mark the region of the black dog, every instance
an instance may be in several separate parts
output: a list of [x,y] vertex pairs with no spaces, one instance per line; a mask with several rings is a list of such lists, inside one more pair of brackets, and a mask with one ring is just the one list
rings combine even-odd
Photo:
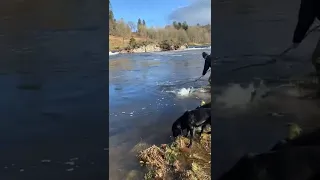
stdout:
[[179,118],[173,123],[172,128],[173,137],[175,138],[179,136],[179,135],[183,135],[183,130],[187,129],[187,136],[190,132],[190,142],[188,146],[190,148],[192,145],[192,140],[197,129],[201,128],[200,135],[202,134],[205,127],[209,124],[211,125],[211,108],[198,108],[200,109],[190,110],[192,111],[187,111]]

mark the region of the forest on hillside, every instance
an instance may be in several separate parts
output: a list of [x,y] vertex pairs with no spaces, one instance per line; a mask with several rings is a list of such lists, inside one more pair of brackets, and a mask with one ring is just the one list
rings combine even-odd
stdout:
[[161,28],[157,28],[149,26],[145,20],[140,18],[135,22],[129,21],[127,22],[123,19],[115,19],[113,10],[112,9],[111,3],[109,0],[109,35],[123,38],[123,44],[125,39],[130,39],[131,44],[137,43],[134,37],[138,37],[142,39],[146,42],[156,42],[158,43],[166,41],[167,42],[171,42],[175,44],[209,44],[211,41],[211,24],[203,25],[198,24],[192,26],[187,24],[187,22],[177,22],[175,21],[171,24]]

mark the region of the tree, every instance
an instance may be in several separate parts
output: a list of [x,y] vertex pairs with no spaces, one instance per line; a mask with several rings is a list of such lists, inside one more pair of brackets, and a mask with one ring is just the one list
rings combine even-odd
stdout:
[[177,27],[178,30],[181,29],[182,25],[180,21],[178,24],[178,29]]
[[127,24],[125,23],[123,19],[121,19],[121,20],[117,22],[116,30],[117,34],[118,35],[123,38],[123,45],[124,43],[125,38],[130,36],[131,35],[131,31]]
[[158,38],[157,35],[157,31],[153,28],[147,28],[146,33],[148,38],[151,39],[156,40]]
[[173,27],[176,29],[178,29],[178,26],[176,21],[173,21]]
[[128,25],[130,28],[132,32],[136,32],[137,27],[134,22],[130,21],[129,20]]
[[131,37],[129,43],[130,48],[136,48],[137,44],[137,43],[134,37]]
[[138,26],[138,34],[141,36],[146,38],[147,33],[147,29],[144,25],[143,27],[143,24],[142,24]]
[[180,45],[185,44],[189,42],[189,38],[185,30],[184,29],[180,29],[179,31],[178,29],[177,37],[177,41]]
[[182,24],[182,30],[183,28],[186,32],[188,29],[188,25],[186,21],[185,20]]
[[142,22],[140,18],[139,17],[137,25],[137,30],[139,34],[141,29],[142,23]]
[[114,35],[115,23],[114,15],[111,7],[111,3],[110,0],[109,1],[109,34],[110,34]]
[[143,20],[142,23],[143,26],[146,26],[145,20]]

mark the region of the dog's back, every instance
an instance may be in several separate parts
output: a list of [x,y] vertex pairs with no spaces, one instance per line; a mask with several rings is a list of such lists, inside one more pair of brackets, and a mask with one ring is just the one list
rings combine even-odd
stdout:
[[[196,127],[203,125],[204,123],[208,121],[209,117],[211,119],[211,108],[201,108],[197,109],[194,110],[190,111],[189,112],[189,119],[188,117],[189,122],[188,123],[193,126]],[[209,121],[211,122],[211,120]]]

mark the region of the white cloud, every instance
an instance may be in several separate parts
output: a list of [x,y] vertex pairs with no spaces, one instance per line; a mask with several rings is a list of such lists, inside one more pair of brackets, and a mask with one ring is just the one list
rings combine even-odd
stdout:
[[211,0],[191,0],[191,4],[187,6],[176,8],[169,16],[169,20],[173,21],[177,21],[181,22],[185,21],[189,24],[194,25],[198,23],[201,24],[211,24]]

